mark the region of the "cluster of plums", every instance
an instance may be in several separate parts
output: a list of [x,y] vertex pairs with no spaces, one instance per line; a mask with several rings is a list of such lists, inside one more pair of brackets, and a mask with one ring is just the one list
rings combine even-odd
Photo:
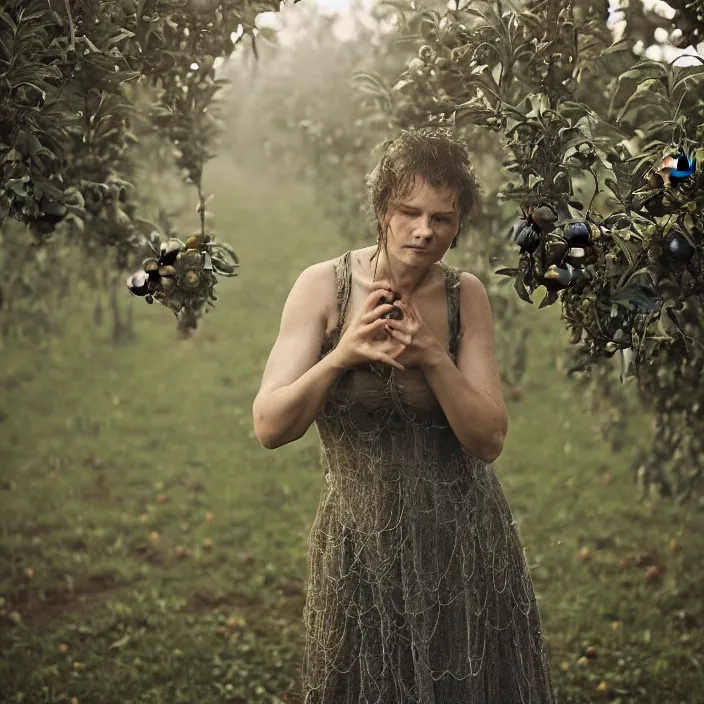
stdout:
[[[601,228],[586,221],[565,219],[559,222],[557,213],[550,205],[542,204],[525,217],[518,220],[509,231],[508,237],[520,247],[521,253],[528,253],[533,274],[533,255],[544,242],[545,266],[540,281],[549,292],[563,290],[585,275],[579,265],[585,254],[585,249],[601,236]],[[692,184],[695,171],[704,167],[704,150],[699,150],[693,158],[681,153],[669,155],[647,178],[648,186],[654,189],[676,189],[684,184]],[[617,349],[626,349],[632,344],[631,331],[634,322],[632,312],[616,302],[615,298],[609,315],[600,325],[601,331],[609,341],[606,346],[606,352],[612,353]],[[675,263],[681,264],[689,262],[695,254],[695,248],[682,231],[672,227],[663,238],[663,249],[665,257]],[[648,286],[634,280],[630,284],[632,290],[626,285],[619,291],[621,298],[634,295],[638,302],[637,308],[640,316],[655,311],[658,306],[657,295],[649,290]],[[661,215],[667,210],[659,193],[643,203],[650,214]],[[553,235],[548,242],[545,237],[558,227],[562,227],[560,235]],[[673,206],[680,207],[674,201]]]
[[[585,255],[585,248],[601,235],[599,229],[585,221],[574,221],[563,224],[561,235],[554,236],[552,241],[546,247],[547,258],[550,263],[543,274],[541,282],[548,291],[558,291],[566,288],[584,275],[578,265]],[[532,256],[541,244],[542,237],[556,229],[558,216],[551,206],[544,204],[537,208],[525,218],[521,218],[510,230],[509,238],[519,245],[521,252],[525,252]]]
[[159,255],[154,258],[148,258],[143,261],[142,269],[127,277],[127,287],[133,295],[143,296],[149,305],[156,300],[168,306],[175,298],[178,307],[189,294],[201,293],[202,289],[209,287],[213,283],[212,264],[208,251],[203,251],[204,245],[211,241],[208,234],[203,236],[197,235],[189,237],[184,244],[176,237],[160,243]]

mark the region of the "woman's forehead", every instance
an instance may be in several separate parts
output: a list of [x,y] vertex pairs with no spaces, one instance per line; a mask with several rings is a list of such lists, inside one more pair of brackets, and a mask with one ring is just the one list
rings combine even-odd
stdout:
[[395,199],[396,204],[414,205],[418,206],[425,205],[442,206],[449,210],[453,210],[457,199],[457,188],[446,187],[435,188],[422,176],[416,174],[413,185],[409,192]]

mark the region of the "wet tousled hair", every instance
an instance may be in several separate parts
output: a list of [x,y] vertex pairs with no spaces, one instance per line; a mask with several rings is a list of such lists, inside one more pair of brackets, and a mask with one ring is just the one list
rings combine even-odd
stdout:
[[457,190],[456,206],[460,213],[458,235],[464,231],[468,216],[474,212],[481,194],[465,143],[456,138],[449,127],[435,126],[404,130],[398,137],[384,141],[384,153],[375,168],[366,178],[367,200],[367,214],[370,220],[376,223],[378,246],[386,245],[386,236],[393,205],[411,193],[416,175],[422,176],[434,189],[453,188]]

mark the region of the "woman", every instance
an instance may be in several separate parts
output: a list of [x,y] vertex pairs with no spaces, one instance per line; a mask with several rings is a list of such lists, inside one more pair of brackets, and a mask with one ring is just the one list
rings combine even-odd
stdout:
[[371,209],[377,222],[378,246],[349,251],[337,259],[309,266],[298,278],[284,307],[279,335],[269,358],[253,411],[256,437],[267,449],[299,439],[314,421],[320,438],[325,482],[310,537],[305,610],[306,644],[302,662],[304,704],[550,704],[554,701],[535,597],[514,520],[491,464],[500,453],[509,426],[493,350],[492,318],[487,293],[477,277],[448,267],[443,260],[475,206],[479,192],[465,147],[440,127],[407,131],[388,143],[382,159],[367,180]]

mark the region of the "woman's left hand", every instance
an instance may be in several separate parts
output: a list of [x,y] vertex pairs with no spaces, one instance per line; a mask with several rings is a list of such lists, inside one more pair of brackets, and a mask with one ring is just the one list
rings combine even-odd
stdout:
[[398,320],[391,318],[387,319],[385,328],[390,335],[405,344],[407,348],[400,354],[400,361],[406,367],[411,366],[423,368],[437,358],[438,353],[444,353],[444,348],[423,321],[413,303],[409,301],[397,300],[394,304],[402,310],[404,316],[402,320]]

